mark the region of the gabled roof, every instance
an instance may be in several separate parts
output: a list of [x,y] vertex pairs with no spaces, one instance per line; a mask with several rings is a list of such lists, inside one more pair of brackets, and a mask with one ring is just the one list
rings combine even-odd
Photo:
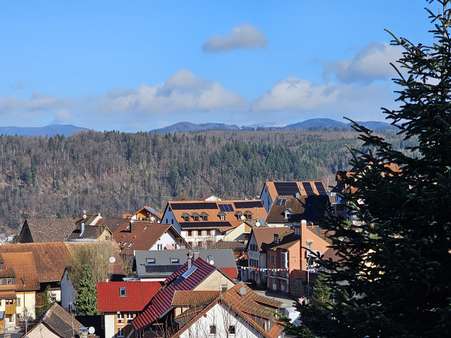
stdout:
[[188,290],[190,291],[182,290],[175,291],[172,300],[172,305],[177,307],[194,307],[202,305],[209,303],[218,297],[221,291],[196,291]]
[[[160,290],[161,286],[159,282],[120,281],[117,282],[108,281],[110,282],[99,282],[96,287],[97,291],[97,308],[100,313],[119,312],[135,312],[142,311],[146,305],[156,293]],[[120,295],[120,288],[124,288],[125,292],[125,296]]]
[[265,242],[262,246],[262,249],[265,250],[287,249],[296,244],[300,244],[300,236],[295,234],[294,232],[290,232],[288,233],[282,234],[278,241],[278,242],[271,241],[273,242],[266,244]]
[[130,220],[128,218],[120,217],[103,217],[102,215],[102,218],[96,222],[96,225],[102,225],[108,227],[108,228],[113,234],[114,236],[115,231],[116,231],[125,227],[129,224]]
[[184,264],[181,268],[172,274],[165,282],[164,286],[149,302],[142,313],[141,313],[133,320],[132,324],[135,329],[141,329],[148,326],[165,315],[168,311],[172,309],[172,301],[174,293],[178,290],[192,290],[196,287],[216,270],[215,267],[206,262],[201,258],[197,258],[192,264],[191,268],[188,270],[188,264]]
[[[282,324],[274,317],[276,310],[283,304],[272,299],[257,294],[243,283],[237,285],[225,292],[220,294],[209,302],[207,298],[203,298],[204,302],[199,302],[198,306],[183,313],[175,320],[183,325],[173,337],[178,337],[211,309],[215,304],[222,304],[231,310],[237,316],[241,318],[245,321],[263,337],[272,338],[278,337],[282,332],[284,328]],[[262,319],[270,323],[270,328],[266,329],[262,323]],[[191,297],[195,297],[200,291],[193,291]]]
[[49,309],[41,320],[41,323],[47,327],[51,331],[60,337],[65,338],[70,338],[74,337],[74,332],[76,336],[80,336],[80,331],[82,324],[74,318],[71,314],[64,310],[61,306],[56,303],[54,303]]
[[64,272],[65,268],[71,264],[71,257],[67,246],[62,242],[48,242],[46,243],[28,243],[8,244],[0,245],[0,253],[9,253],[32,252],[35,263],[39,281],[40,283],[53,282],[59,282],[61,279]]
[[[177,222],[182,225],[182,228],[193,228],[206,229],[221,228],[221,231],[225,231],[237,226],[243,222],[240,216],[247,214],[249,219],[264,221],[266,217],[266,211],[260,199],[253,200],[195,200],[173,201],[168,201],[164,214],[170,208]],[[190,217],[187,221],[183,218],[186,216],[193,216],[196,215],[202,215],[207,216],[207,220],[199,219],[197,222]],[[225,219],[218,216],[222,215]]]
[[[274,239],[274,235],[276,234],[281,237],[289,233],[293,233],[293,230],[287,227],[257,227],[259,228],[254,228],[251,233],[250,238],[254,237],[255,239],[258,250],[261,250],[264,243],[267,244],[272,243]],[[250,241],[249,239],[248,246]]]
[[38,273],[36,267],[36,263],[32,252],[5,252],[0,254],[1,260],[2,258],[4,268],[9,272],[13,272],[13,274],[7,277],[15,277],[15,285],[8,285],[15,291],[26,291],[39,290],[40,286],[38,277]]
[[[185,249],[169,250],[135,251],[135,258],[137,274],[139,278],[160,278],[169,276],[180,267],[187,262],[188,254],[195,252],[198,253],[201,258],[209,262],[212,261],[213,265],[224,273],[230,278],[233,279],[237,278],[237,268],[232,249],[197,249],[195,250]],[[153,259],[155,263],[149,264],[147,263],[148,259]]]
[[[24,243],[31,242],[47,242],[52,241],[57,242],[66,240],[72,232],[76,226],[75,224],[76,220],[71,218],[29,218],[24,221],[21,232],[18,237],[18,242]],[[29,234],[25,233],[29,231]]]
[[169,224],[154,223],[146,221],[134,221],[134,222],[123,225],[113,233],[113,238],[119,245],[124,254],[132,255],[137,250],[148,250],[166,233],[172,236],[176,242],[182,245],[187,245],[185,241],[177,231]]

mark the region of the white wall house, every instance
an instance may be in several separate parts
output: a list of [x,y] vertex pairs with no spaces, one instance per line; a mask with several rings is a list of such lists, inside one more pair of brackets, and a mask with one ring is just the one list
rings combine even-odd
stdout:
[[180,244],[179,244],[174,236],[168,232],[165,232],[154,244],[149,250],[171,250],[180,249]]
[[249,269],[245,270],[241,270],[241,279],[244,281],[256,282],[259,285],[266,283],[266,272],[262,271],[258,271],[257,269],[266,268],[266,254],[260,251],[257,244],[255,237],[253,234],[249,240],[247,247],[248,259],[248,265]]
[[66,269],[61,280],[61,306],[66,310],[70,312],[75,310],[76,291],[72,282],[70,279],[70,276],[68,270]]
[[184,338],[234,337],[238,338],[258,338],[264,336],[234,313],[227,305],[221,303],[217,303],[188,327],[184,328],[179,337]]
[[173,225],[174,229],[176,229],[180,234],[181,232],[181,227],[179,223],[177,221],[172,211],[172,209],[168,206],[165,210],[165,211],[162,218],[162,223],[166,224],[170,224]]

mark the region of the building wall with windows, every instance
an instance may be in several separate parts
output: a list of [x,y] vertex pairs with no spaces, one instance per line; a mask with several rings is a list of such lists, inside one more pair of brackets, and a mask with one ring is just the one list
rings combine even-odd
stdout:
[[216,270],[195,288],[196,291],[211,291],[215,290],[222,291],[228,290],[234,286],[234,283],[228,278],[223,275],[223,274]]
[[172,250],[179,249],[180,247],[176,240],[170,233],[166,232],[161,236],[149,250]]
[[162,219],[162,223],[167,224],[171,224],[180,234],[181,232],[181,227],[179,223],[177,221],[170,207],[167,207],[163,215]]
[[218,303],[208,310],[206,314],[202,316],[180,334],[180,338],[205,337],[224,337],[257,338],[264,337],[243,320],[235,315],[227,306]]

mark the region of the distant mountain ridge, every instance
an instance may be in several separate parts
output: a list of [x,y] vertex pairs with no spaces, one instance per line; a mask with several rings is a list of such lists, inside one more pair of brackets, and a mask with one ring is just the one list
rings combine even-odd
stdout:
[[[292,124],[290,124],[283,126],[272,126],[267,123],[261,125],[257,124],[246,126],[231,125],[223,123],[205,123],[199,124],[188,122],[180,122],[161,128],[152,130],[151,132],[162,133],[185,132],[190,132],[214,130],[220,130],[224,131],[231,130],[239,131],[260,130],[351,130],[351,126],[350,124],[327,118],[315,118]],[[378,131],[394,129],[394,127],[388,123],[377,121],[357,121],[367,128]]]
[[85,131],[89,131],[89,129],[72,125],[66,124],[54,124],[41,127],[16,127],[12,126],[8,127],[0,127],[0,135],[17,136],[54,136],[58,135],[69,136]]

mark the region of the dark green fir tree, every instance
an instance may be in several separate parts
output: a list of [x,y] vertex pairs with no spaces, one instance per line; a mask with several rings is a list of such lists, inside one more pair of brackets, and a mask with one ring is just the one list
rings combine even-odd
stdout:
[[398,109],[383,109],[386,116],[397,129],[404,140],[415,140],[415,145],[404,151],[399,151],[379,136],[364,127],[354,124],[363,142],[363,149],[353,150],[352,170],[345,180],[347,189],[343,192],[349,217],[332,216],[324,225],[329,231],[333,247],[340,258],[337,262],[323,261],[323,268],[326,273],[326,282],[331,288],[333,300],[328,306],[301,306],[304,324],[317,336],[334,337],[451,337],[451,297],[450,292],[451,270],[451,44],[450,36],[451,16],[451,0],[429,1],[429,17],[432,23],[430,44],[415,44],[404,38],[393,37],[392,44],[402,48],[403,54],[394,67],[398,74],[396,80]]
[[96,285],[93,276],[91,267],[86,264],[82,266],[81,274],[78,285],[76,303],[76,309],[79,314],[90,315],[97,315],[96,302]]

